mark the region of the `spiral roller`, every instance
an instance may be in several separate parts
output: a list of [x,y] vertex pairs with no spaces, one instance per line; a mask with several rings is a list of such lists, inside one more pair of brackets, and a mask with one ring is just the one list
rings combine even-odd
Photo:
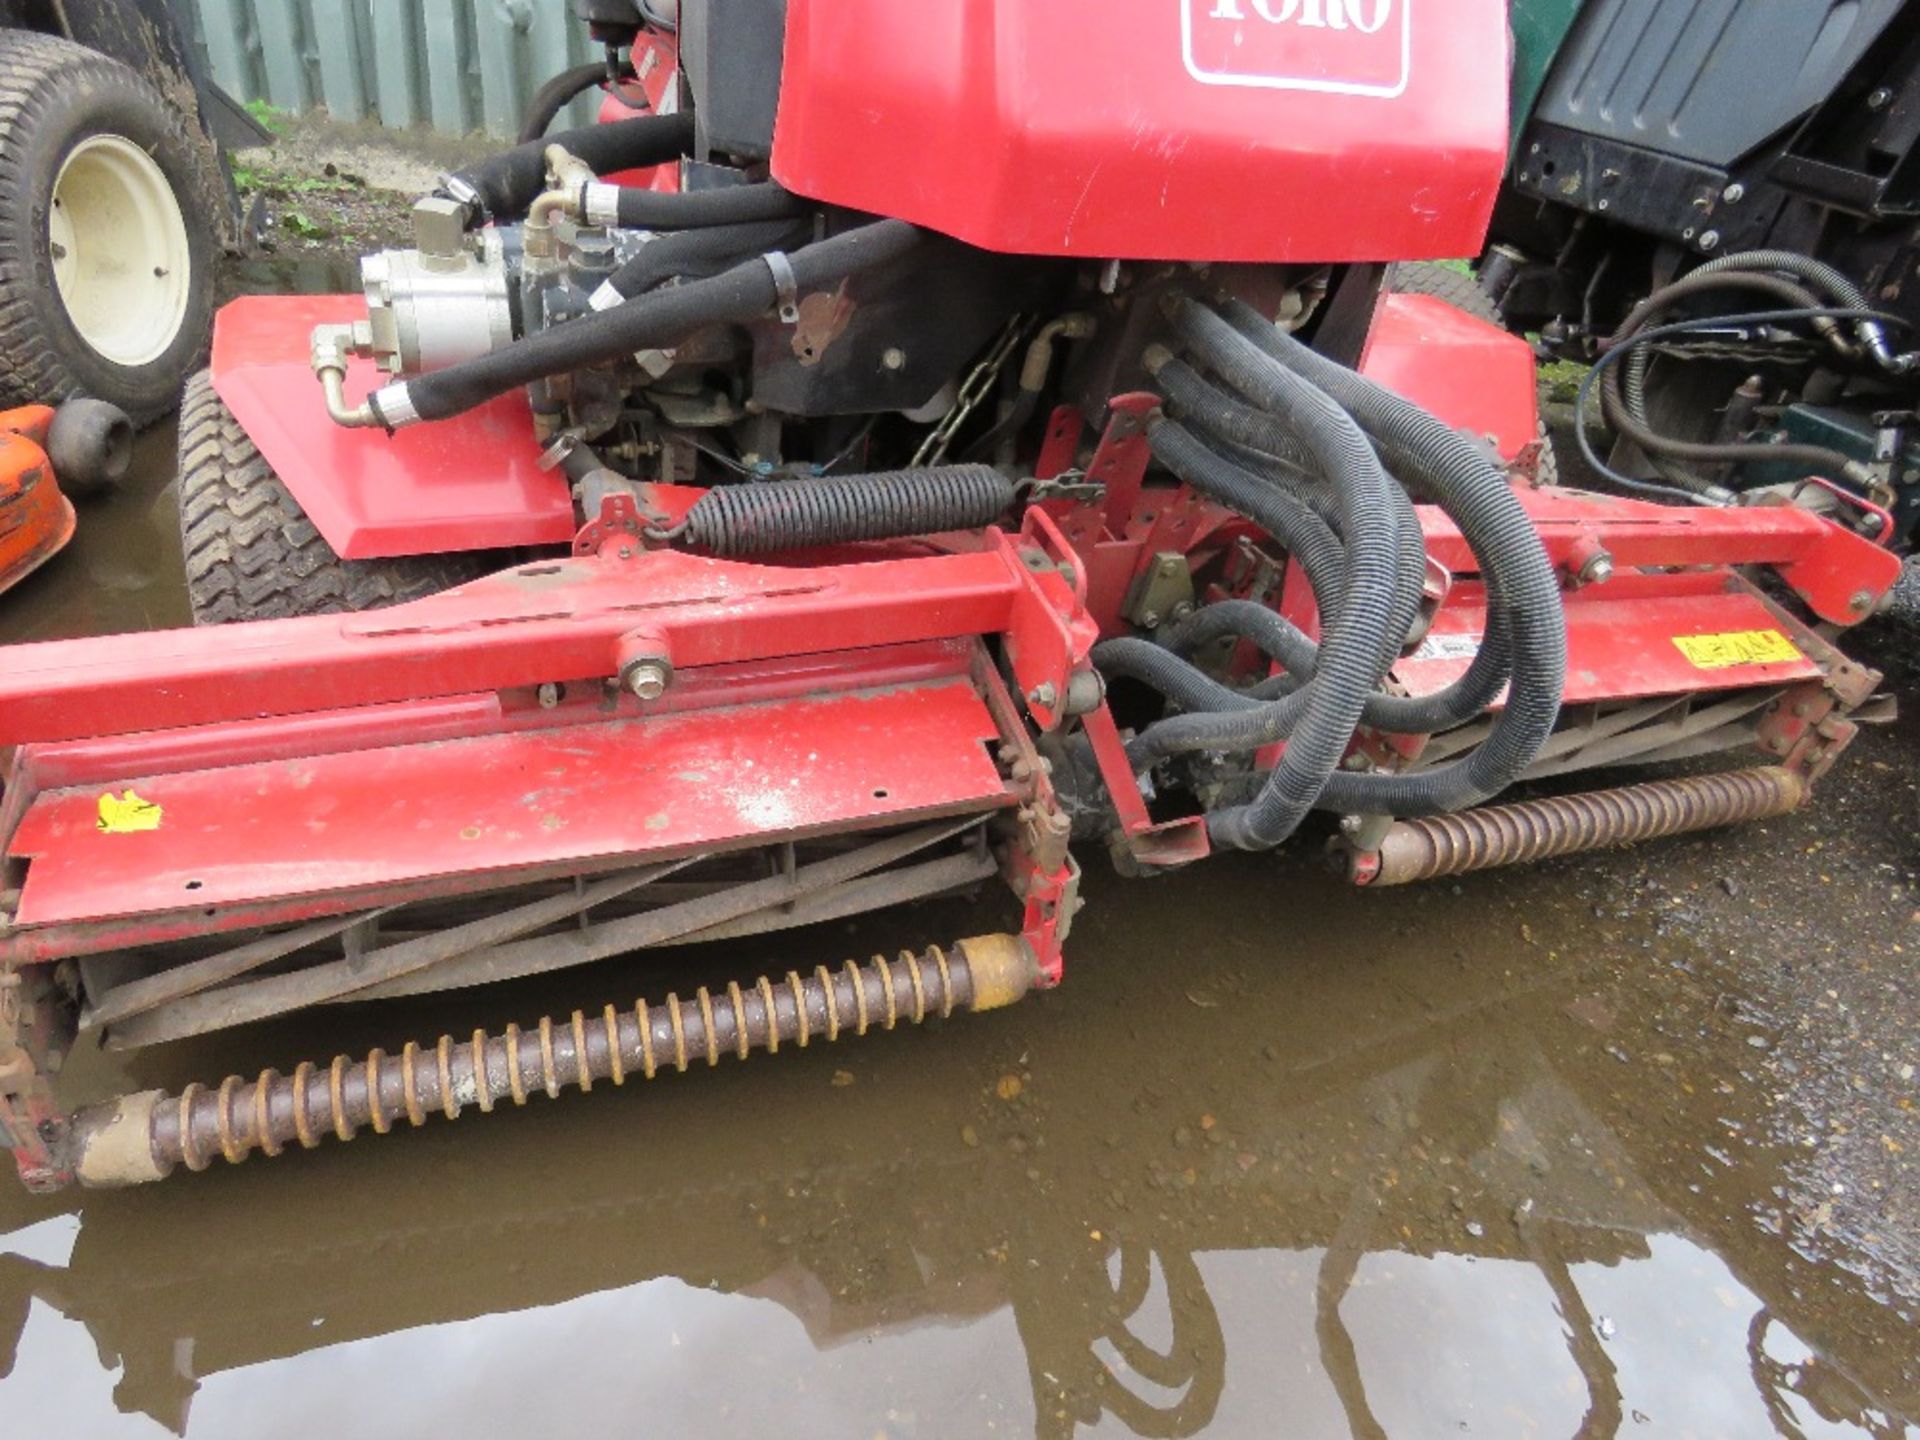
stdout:
[[1759,767],[1489,807],[1392,824],[1374,851],[1347,848],[1340,861],[1356,884],[1379,887],[1458,875],[1774,817],[1796,810],[1809,796],[1808,784],[1800,774],[1781,767]]
[[409,1042],[397,1054],[374,1048],[362,1061],[340,1056],[324,1067],[302,1062],[289,1076],[268,1068],[252,1081],[230,1076],[215,1089],[192,1083],[175,1096],[156,1091],[121,1098],[77,1115],[68,1138],[71,1165],[82,1183],[103,1188],[162,1178],[177,1164],[203,1171],[218,1157],[237,1165],[256,1149],[275,1157],[291,1146],[314,1149],[329,1135],[345,1142],[367,1129],[384,1136],[401,1122],[418,1129],[435,1113],[454,1120],[470,1106],[488,1113],[503,1099],[522,1106],[535,1092],[557,1099],[564,1089],[676,1071],[791,1044],[798,1048],[953,1013],[997,1008],[1021,998],[1039,977],[1031,951],[1017,936],[991,935],[858,966],[850,959],[837,972],[826,967],[709,991],[590,1014],[577,1010],[564,1022],[545,1016],[530,1030],[511,1023],[498,1035],[443,1036],[431,1047]]

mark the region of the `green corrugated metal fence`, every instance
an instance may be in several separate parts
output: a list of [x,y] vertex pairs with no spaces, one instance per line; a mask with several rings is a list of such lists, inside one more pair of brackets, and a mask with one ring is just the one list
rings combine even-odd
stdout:
[[[299,114],[321,106],[338,119],[378,121],[392,127],[423,125],[454,134],[480,130],[509,138],[517,132],[531,93],[549,76],[594,57],[594,48],[566,0],[185,0],[194,38],[216,83],[242,101],[261,100]],[[562,118],[565,123],[587,123],[592,103],[581,100]]]

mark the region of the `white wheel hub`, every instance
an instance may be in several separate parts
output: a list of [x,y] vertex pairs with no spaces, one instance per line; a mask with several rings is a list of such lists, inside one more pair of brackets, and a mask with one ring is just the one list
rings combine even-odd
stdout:
[[69,317],[82,339],[105,360],[127,368],[148,364],[166,353],[180,331],[189,301],[191,259],[186,225],[178,201],[162,169],[145,150],[120,136],[103,134],[86,138],[71,151],[54,182],[48,227],[56,288]]

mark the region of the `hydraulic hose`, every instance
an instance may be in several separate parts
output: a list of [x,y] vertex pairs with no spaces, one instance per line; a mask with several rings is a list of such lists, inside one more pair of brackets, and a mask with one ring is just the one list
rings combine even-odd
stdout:
[[[1241,633],[1288,671],[1241,693],[1217,684],[1189,664],[1139,656],[1129,648],[1107,651],[1117,670],[1162,690],[1190,710],[1248,711],[1277,695],[1288,699],[1265,717],[1258,745],[1284,736],[1300,710],[1291,694],[1317,672],[1318,648],[1291,624],[1261,605],[1230,601],[1203,611],[1167,638],[1176,652],[1228,633]],[[1369,694],[1362,714],[1367,723],[1399,733],[1429,733],[1464,723],[1482,713],[1507,681],[1508,648],[1496,605],[1489,636],[1466,676],[1432,696],[1414,698]],[[1290,453],[1295,462],[1313,462],[1284,424],[1221,394],[1189,367],[1162,352],[1147,360],[1169,392],[1197,423],[1214,420],[1235,437]],[[1254,519],[1273,508],[1273,498],[1259,494],[1257,478],[1220,457],[1184,447],[1184,432],[1172,430],[1156,435],[1156,454],[1199,487]],[[1398,485],[1390,485],[1400,546],[1402,584],[1391,623],[1383,633],[1382,671],[1397,657],[1422,598],[1426,553],[1410,502]],[[1143,765],[1178,750],[1219,748],[1219,729],[1182,716],[1149,730],[1129,751]],[[1296,551],[1312,578],[1332,560]],[[1294,550],[1299,530],[1266,526],[1279,542]],[[1314,587],[1323,611],[1331,588],[1323,574]]]
[[671,279],[706,278],[745,259],[800,242],[806,233],[802,224],[793,221],[767,221],[702,228],[661,235],[647,241],[635,255],[614,270],[592,298],[596,309],[644,294]]
[[375,413],[388,428],[461,414],[498,395],[549,376],[616,360],[643,349],[670,348],[708,325],[748,323],[777,306],[782,294],[832,286],[855,273],[908,256],[922,240],[922,232],[906,222],[884,219],[821,241],[779,258],[757,257],[712,278],[664,289],[526,337],[503,349],[426,374],[387,384],[368,398]]
[[608,64],[602,61],[580,65],[562,72],[548,80],[534,93],[517,140],[523,145],[542,140],[562,109],[581,95],[608,80]]
[[[1286,335],[1249,306],[1230,300],[1224,312],[1234,328],[1277,363],[1296,370],[1352,414],[1362,427],[1388,448],[1419,459],[1419,476],[1475,548],[1490,588],[1490,614],[1498,615],[1504,642],[1511,649],[1511,682],[1507,703],[1494,720],[1486,740],[1466,756],[1424,772],[1408,775],[1334,773],[1318,797],[1322,807],[1357,813],[1415,815],[1439,813],[1478,803],[1506,788],[1535,760],[1555,729],[1565,682],[1567,659],[1565,620],[1558,577],[1538,534],[1506,478],[1477,447],[1433,415]],[[1479,666],[1491,647],[1485,640],[1474,665],[1490,673],[1494,665]]]
[[1149,437],[1154,456],[1193,487],[1260,526],[1300,563],[1323,616],[1330,616],[1342,605],[1347,563],[1345,550],[1331,527],[1295,496],[1218,454],[1184,425],[1162,421],[1150,427]]
[[[1201,430],[1225,440],[1230,449],[1252,450],[1271,459],[1257,464],[1264,477],[1290,491],[1330,523],[1345,542],[1337,519],[1322,508],[1332,505],[1333,497],[1311,482],[1318,474],[1297,438],[1284,423],[1226,395],[1181,362],[1156,347],[1146,355],[1146,364],[1180,410]],[[1401,648],[1423,602],[1426,573],[1426,552],[1417,516],[1403,486],[1390,482],[1387,488],[1400,545],[1400,563],[1394,623],[1383,638],[1393,654]]]
[[691,154],[696,140],[692,113],[683,112],[670,115],[646,115],[609,124],[580,127],[519,145],[451,173],[446,184],[447,193],[468,204],[470,228],[490,219],[509,220],[521,217],[545,186],[547,146],[560,145],[599,175],[669,163]]
[[685,230],[761,221],[798,219],[813,210],[812,203],[771,181],[687,191],[665,192],[593,181],[585,187],[583,211],[589,223],[644,230]]
[[[1747,460],[1791,461],[1848,475],[1858,480],[1860,467],[1850,457],[1827,447],[1805,443],[1775,444],[1760,442],[1692,442],[1661,435],[1635,413],[1624,392],[1620,371],[1616,367],[1601,379],[1602,412],[1608,424],[1651,456],[1706,463],[1736,463]],[[1796,283],[1752,271],[1708,271],[1703,268],[1656,292],[1630,315],[1608,342],[1610,347],[1630,342],[1660,312],[1693,295],[1712,290],[1733,289],[1760,291],[1789,308],[1818,310],[1818,299]]]
[[[1714,273],[1731,270],[1777,270],[1791,273],[1825,291],[1838,306],[1858,310],[1870,308],[1864,293],[1848,275],[1828,263],[1795,251],[1770,249],[1730,254],[1705,263],[1691,274]],[[1855,331],[1859,340],[1879,365],[1895,374],[1907,374],[1920,358],[1913,353],[1896,354],[1887,338],[1885,329],[1879,321],[1865,317],[1855,320]]]
[[[1226,848],[1269,849],[1290,836],[1325,789],[1361,721],[1365,703],[1387,666],[1384,638],[1393,624],[1398,563],[1397,530],[1387,474],[1355,420],[1314,383],[1266,357],[1216,313],[1184,300],[1174,309],[1175,328],[1215,372],[1254,403],[1287,413],[1319,472],[1328,476],[1341,494],[1347,563],[1339,605],[1327,614],[1315,681],[1279,706],[1299,701],[1285,750],[1253,802],[1212,812],[1208,819],[1209,837]],[[1148,735],[1210,732],[1237,747],[1249,738],[1257,745],[1275,706],[1257,711],[1186,715],[1154,726]],[[1163,421],[1152,432],[1155,454],[1166,458],[1168,434],[1180,428]]]
[[[1169,632],[1162,641],[1170,652],[1183,657],[1211,641],[1230,634],[1246,640],[1286,669],[1288,684],[1276,685],[1272,679],[1243,692],[1221,687],[1235,702],[1218,708],[1243,708],[1247,702],[1290,692],[1294,685],[1313,679],[1318,663],[1318,647],[1287,619],[1257,602],[1229,599],[1203,609]],[[1451,685],[1426,697],[1406,697],[1377,692],[1367,698],[1363,718],[1370,727],[1398,734],[1430,734],[1468,722],[1483,713],[1506,682],[1511,662],[1504,621],[1495,609],[1474,667]]]

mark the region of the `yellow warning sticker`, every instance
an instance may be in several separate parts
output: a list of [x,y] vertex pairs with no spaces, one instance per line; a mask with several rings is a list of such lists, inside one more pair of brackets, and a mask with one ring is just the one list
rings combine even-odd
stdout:
[[1788,663],[1804,659],[1803,652],[1779,629],[1673,637],[1673,642],[1693,665],[1702,669],[1720,669],[1746,665]]
[[99,798],[97,828],[103,834],[123,834],[157,830],[162,825],[163,807],[139,797],[135,791],[128,789],[119,795],[109,792]]

